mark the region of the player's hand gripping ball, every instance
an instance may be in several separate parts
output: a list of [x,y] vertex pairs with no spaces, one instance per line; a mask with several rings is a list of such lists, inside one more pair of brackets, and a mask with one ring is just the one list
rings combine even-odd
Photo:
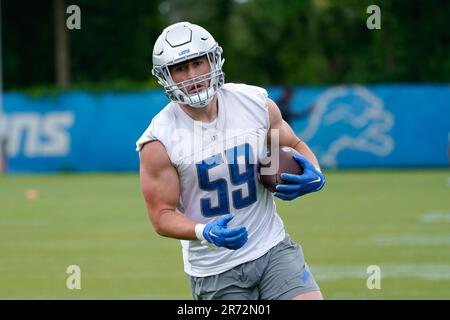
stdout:
[[279,155],[279,163],[278,170],[274,173],[268,174],[264,174],[264,168],[267,169],[269,167],[272,160],[271,158],[262,160],[258,170],[261,183],[277,197],[283,200],[292,200],[305,194],[321,190],[325,182],[325,178],[321,171],[313,166],[307,159],[295,150],[289,147],[280,147]]
[[[279,152],[275,154],[266,157],[261,160],[258,169],[259,177],[261,182],[269,191],[274,192],[276,191],[276,185],[283,183],[281,176],[282,173],[287,173],[299,175],[303,174],[303,167],[294,158],[295,150],[291,148],[286,146],[279,147]],[[278,167],[277,164],[277,158],[274,157],[278,157]]]

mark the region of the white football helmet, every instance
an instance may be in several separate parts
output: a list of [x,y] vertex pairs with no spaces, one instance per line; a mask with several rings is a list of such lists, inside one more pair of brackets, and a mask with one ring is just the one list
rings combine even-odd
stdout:
[[[158,78],[158,83],[162,85],[168,98],[175,102],[189,105],[196,108],[202,108],[208,105],[214,96],[216,92],[224,83],[224,75],[222,68],[224,61],[221,57],[222,49],[207,30],[197,25],[186,22],[180,22],[165,28],[157,40],[154,46],[152,56],[153,63],[152,74]],[[174,83],[169,70],[169,66],[195,58],[200,57],[206,55],[210,66],[210,72],[200,76],[178,83]],[[188,88],[194,86],[195,88],[205,82],[209,83],[204,90],[192,94],[188,94]]]

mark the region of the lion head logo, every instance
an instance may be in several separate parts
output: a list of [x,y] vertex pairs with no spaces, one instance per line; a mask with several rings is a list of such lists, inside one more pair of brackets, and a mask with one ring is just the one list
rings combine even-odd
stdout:
[[319,160],[324,166],[337,167],[339,154],[347,150],[359,151],[378,156],[385,156],[391,153],[394,147],[394,140],[388,134],[394,123],[394,119],[391,113],[384,109],[383,101],[368,90],[361,86],[337,86],[329,89],[319,96],[311,113],[306,127],[298,135],[312,146]]

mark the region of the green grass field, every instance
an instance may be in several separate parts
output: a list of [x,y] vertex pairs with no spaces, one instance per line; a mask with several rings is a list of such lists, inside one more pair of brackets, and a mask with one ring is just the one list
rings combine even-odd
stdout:
[[[151,227],[140,192],[138,175],[96,175],[15,176],[0,177],[0,299],[191,299],[187,279],[183,271],[180,241],[157,236]],[[450,170],[387,171],[349,171],[327,172],[327,184],[323,191],[292,202],[277,201],[278,210],[291,237],[302,244],[307,261],[327,299],[450,299]],[[78,265],[81,269],[81,290],[66,289],[67,269],[68,265]],[[366,285],[368,265],[378,265],[381,269],[381,289],[369,290]],[[25,195],[28,189],[36,189],[39,193],[36,199],[27,199]]]

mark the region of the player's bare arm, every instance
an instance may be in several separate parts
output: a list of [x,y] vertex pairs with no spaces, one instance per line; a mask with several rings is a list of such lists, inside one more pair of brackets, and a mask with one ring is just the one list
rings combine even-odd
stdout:
[[144,145],[141,151],[140,160],[140,178],[141,188],[145,201],[150,219],[155,230],[159,235],[174,238],[188,240],[198,240],[195,231],[195,222],[187,218],[176,209],[178,204],[180,191],[179,178],[176,169],[172,166],[165,148],[159,141],[153,141]]
[[203,244],[218,247],[225,247],[232,250],[236,250],[242,247],[248,239],[247,229],[242,226],[230,229],[226,226],[233,217],[231,214],[226,215],[215,220],[205,225],[196,223],[185,217],[182,213],[177,211],[177,204],[179,200],[180,192],[180,183],[177,171],[172,165],[165,148],[158,140],[146,143],[141,151],[140,164],[140,173],[141,187],[147,207],[148,214],[156,232],[162,236],[184,240],[201,240]]
[[269,111],[270,129],[268,135],[268,140],[270,144],[275,142],[270,140],[273,130],[278,130],[280,146],[288,146],[296,150],[299,153],[294,153],[294,158],[303,168],[303,173],[300,175],[285,173],[281,173],[281,178],[284,183],[277,184],[276,189],[275,196],[283,200],[292,200],[309,193],[321,190],[325,182],[325,178],[321,171],[316,157],[306,144],[297,137],[289,125],[282,118],[280,110],[272,100],[267,100]]
[[319,164],[317,159],[306,143],[297,137],[290,126],[287,122],[283,120],[281,113],[278,107],[275,102],[268,98],[267,101],[269,112],[270,129],[268,133],[268,140],[270,144],[271,134],[272,130],[278,130],[279,136],[279,146],[288,146],[293,148],[308,159],[316,168],[320,168]]

